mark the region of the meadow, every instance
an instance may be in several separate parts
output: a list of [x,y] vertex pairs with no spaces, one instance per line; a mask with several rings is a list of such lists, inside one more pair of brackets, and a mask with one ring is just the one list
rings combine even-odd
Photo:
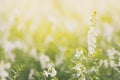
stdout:
[[0,80],[120,80],[120,4],[119,6],[120,0],[0,0]]

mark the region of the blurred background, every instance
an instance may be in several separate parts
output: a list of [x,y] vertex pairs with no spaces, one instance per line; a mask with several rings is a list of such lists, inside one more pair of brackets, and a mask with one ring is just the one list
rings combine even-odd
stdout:
[[[11,69],[18,64],[23,64],[27,66],[21,77],[18,77],[17,80],[28,80],[28,77],[31,69],[33,69],[39,71],[43,71],[48,65],[48,63],[45,63],[50,61],[50,63],[55,65],[57,67],[55,67],[58,72],[57,76],[58,80],[67,80],[70,78],[69,74],[64,71],[68,69],[67,66],[71,64],[70,63],[71,59],[77,48],[84,49],[87,53],[87,36],[89,28],[91,16],[94,10],[95,11],[97,12],[97,31],[98,35],[97,40],[97,46],[96,50],[98,51],[98,55],[97,58],[99,57],[104,62],[104,60],[108,60],[109,56],[107,52],[110,49],[115,50],[119,52],[120,50],[120,0],[0,0],[0,69],[4,69],[9,73],[2,72],[2,70],[0,70],[1,80],[3,75],[6,77],[10,74],[10,69]],[[104,69],[106,70],[105,76],[104,77],[100,76],[102,80],[119,80],[120,78],[119,73],[118,73],[113,70],[112,72],[110,65],[108,65],[108,69]],[[120,70],[120,53],[115,53],[118,54],[117,59],[115,56],[116,63],[119,68],[118,70]],[[10,67],[8,69],[4,68],[6,63],[10,64],[6,67]],[[111,57],[112,52],[110,50],[110,55]],[[105,62],[109,64],[109,60],[108,62]],[[13,75],[12,73],[11,76]]]

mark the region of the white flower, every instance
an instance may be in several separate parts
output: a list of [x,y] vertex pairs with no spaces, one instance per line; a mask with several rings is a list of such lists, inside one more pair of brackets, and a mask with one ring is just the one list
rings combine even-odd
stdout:
[[35,70],[31,69],[29,75],[29,80],[34,80],[33,75],[34,75],[34,71]]
[[57,72],[54,67],[51,67],[51,71],[50,76],[52,77],[56,76]]
[[49,76],[49,72],[48,71],[44,71],[44,74],[47,78]]
[[44,74],[47,78],[50,74],[50,77],[55,77],[57,73],[57,72],[54,67],[50,66],[52,67],[49,67],[48,71],[44,71]]
[[104,33],[106,39],[108,39],[106,40],[110,42],[112,39],[112,37],[111,37],[113,34],[114,28],[109,24],[105,24],[104,29]]
[[78,78],[79,76],[80,78],[80,73],[79,72],[76,74]]
[[116,66],[115,61],[111,60],[110,61],[110,66],[112,67],[116,67],[117,65]]
[[76,71],[76,74],[74,74],[78,77],[81,77],[79,76],[83,75],[83,73],[87,73],[86,68],[85,66],[79,63],[77,64],[72,68]]
[[15,54],[14,54],[11,52],[7,52],[6,55],[7,59],[8,57],[13,63],[15,60]]
[[102,61],[104,60],[100,60],[99,62],[99,66],[102,66],[104,62]]
[[15,55],[11,52],[16,48],[16,44],[12,42],[10,42],[6,40],[4,41],[3,42],[3,46],[5,50],[6,58],[10,59],[13,63],[15,59]]
[[104,60],[104,66],[107,67],[108,67],[109,63],[108,65],[108,60]]
[[48,56],[44,54],[41,54],[39,58],[41,65],[43,69],[48,68],[50,64],[49,65],[50,61],[50,60]]
[[80,52],[77,48],[76,51],[75,57],[78,59],[79,58],[82,53],[83,55],[83,51],[81,49]]
[[113,48],[112,49],[108,49],[107,52],[108,56],[110,59],[114,59],[114,55],[116,54],[119,55],[119,52]]
[[81,78],[81,80],[87,80],[85,78]]
[[8,41],[4,41],[4,45],[3,46],[5,50],[5,52],[10,52],[15,48],[13,44],[12,43]]
[[82,70],[80,68],[80,64],[76,64],[73,68],[74,69],[77,71]]
[[8,72],[6,70],[10,68],[11,64],[10,66],[10,63],[6,63],[6,65],[2,60],[0,63],[0,74],[1,80],[6,80],[6,77],[8,77]]
[[36,61],[38,58],[37,52],[36,48],[32,48],[30,51],[30,53],[29,53],[31,57],[33,57]]
[[88,52],[89,54],[93,54],[95,52],[96,44],[96,38],[97,34],[94,27],[90,27],[90,30],[88,32]]

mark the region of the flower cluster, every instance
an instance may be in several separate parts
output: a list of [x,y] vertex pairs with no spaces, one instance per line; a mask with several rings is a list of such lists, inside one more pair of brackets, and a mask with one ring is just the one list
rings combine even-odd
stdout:
[[82,53],[83,55],[83,53],[82,49],[80,52],[77,48],[76,51],[75,57],[78,59],[79,58]]
[[97,34],[94,27],[90,27],[90,29],[88,33],[88,52],[89,54],[93,54],[95,52],[96,44],[96,38]]
[[108,49],[107,52],[109,58],[109,62],[110,66],[116,68],[114,67],[120,66],[119,64],[120,62],[120,57],[119,59],[120,55],[119,51],[115,50],[117,49],[111,48],[113,49]]
[[88,32],[88,52],[90,55],[94,53],[95,52],[96,44],[96,39],[97,33],[95,29],[96,25],[96,12],[94,12],[94,15],[93,13],[92,18],[90,24],[90,28]]
[[74,60],[73,61],[75,65],[72,67],[74,68],[72,68],[75,73],[73,75],[75,80],[77,78],[79,80],[86,80],[85,75],[87,72],[86,68],[83,63],[82,61],[85,59],[85,54],[84,56],[83,50],[80,50],[76,49],[76,53],[74,57]]
[[79,63],[77,64],[72,68],[77,72],[76,75],[79,79],[80,76],[82,76],[82,78],[84,78],[86,77],[82,74],[86,73],[86,67],[83,65]]
[[57,73],[57,72],[54,67],[52,67],[52,66],[48,68],[48,71],[44,71],[44,75],[47,77],[50,76],[51,77],[55,77]]

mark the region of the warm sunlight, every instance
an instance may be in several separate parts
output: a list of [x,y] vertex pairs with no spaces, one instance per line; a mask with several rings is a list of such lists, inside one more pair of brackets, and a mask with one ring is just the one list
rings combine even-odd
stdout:
[[120,80],[120,22],[120,0],[0,0],[0,80]]

